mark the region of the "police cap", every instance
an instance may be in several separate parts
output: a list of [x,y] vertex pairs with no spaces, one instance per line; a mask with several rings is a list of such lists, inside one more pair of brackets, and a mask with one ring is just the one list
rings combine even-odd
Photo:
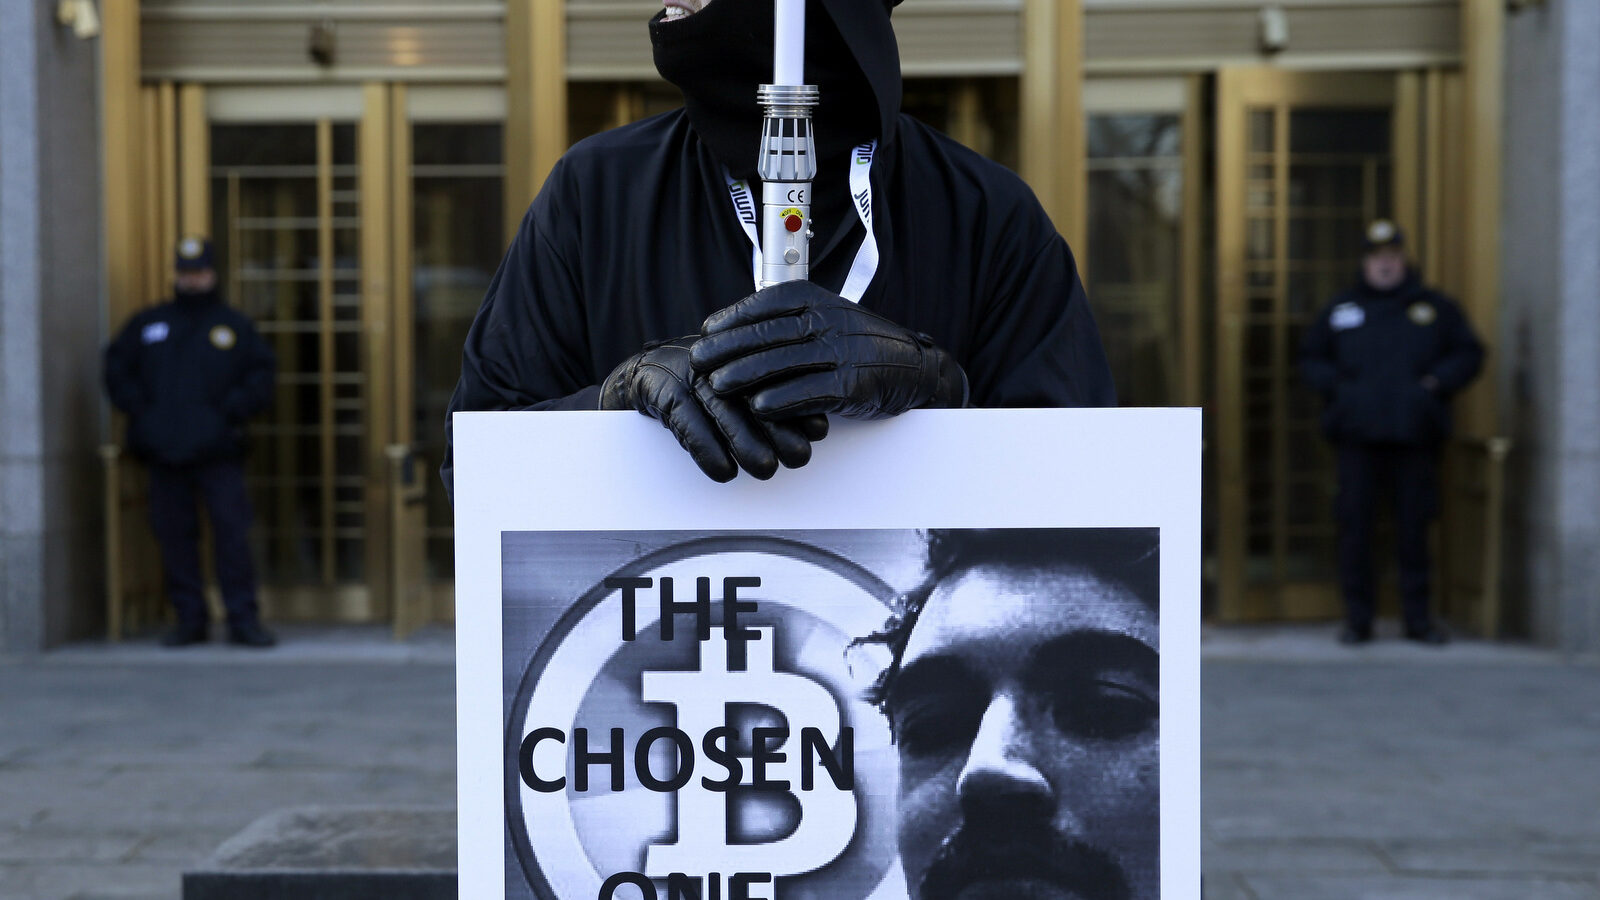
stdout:
[[1386,219],[1378,219],[1369,224],[1364,233],[1364,247],[1367,252],[1389,247],[1402,248],[1405,242],[1403,232],[1393,221]]
[[196,271],[214,268],[213,244],[205,238],[191,235],[183,238],[177,243],[175,266],[180,271]]

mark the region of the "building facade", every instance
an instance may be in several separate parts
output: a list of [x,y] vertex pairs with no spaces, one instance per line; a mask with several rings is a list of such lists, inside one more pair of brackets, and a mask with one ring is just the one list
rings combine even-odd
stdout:
[[[1595,472],[1577,422],[1582,341],[1549,323],[1552,307],[1575,317],[1586,244],[1574,237],[1557,276],[1535,260],[1582,218],[1544,220],[1522,191],[1502,208],[1501,193],[1531,177],[1546,197],[1595,180],[1582,153],[1581,32],[1559,26],[1589,16],[1580,0],[1527,1],[1509,15],[1500,0],[909,0],[894,13],[906,77],[906,109],[1023,174],[1081,260],[1124,403],[1207,407],[1208,614],[1221,621],[1316,619],[1334,615],[1331,455],[1316,434],[1317,403],[1292,374],[1300,329],[1355,270],[1361,222],[1386,214],[1405,226],[1423,275],[1459,297],[1493,348],[1492,373],[1458,400],[1459,437],[1446,449],[1446,512],[1438,532],[1442,602],[1448,618],[1471,631],[1523,633],[1577,648],[1600,645],[1600,572],[1584,570],[1597,535],[1583,529],[1577,481]],[[65,316],[75,329],[73,378],[34,386],[52,345],[6,329],[3,397],[35,396],[71,439],[14,457],[48,469],[53,451],[92,467],[96,442],[109,445],[102,468],[39,502],[63,524],[6,527],[4,565],[71,568],[35,600],[8,593],[0,632],[7,647],[43,645],[108,624],[119,630],[160,613],[158,579],[143,529],[139,470],[114,454],[117,427],[95,396],[88,345],[167,291],[169,248],[182,232],[216,240],[227,297],[261,323],[281,360],[277,404],[257,425],[250,467],[269,614],[280,619],[394,622],[399,631],[452,615],[450,513],[435,479],[443,411],[458,370],[460,342],[511,232],[548,168],[574,139],[677,105],[676,92],[654,74],[645,26],[652,0],[371,0],[367,2],[102,0],[99,37],[83,42],[37,3],[3,0],[34,17],[26,65],[7,53],[4,184],[12,190],[12,141],[44,190],[93,199],[99,270],[62,266],[67,248],[37,249],[8,233],[5,322]],[[1572,138],[1561,168],[1524,171],[1549,128]],[[11,202],[49,235],[59,204],[42,194]],[[1522,503],[1523,486],[1568,503],[1561,519]],[[98,92],[56,77],[58,67],[83,75],[96,47]],[[10,67],[33,71],[32,105],[13,98]],[[24,530],[54,549],[56,562],[26,562]],[[1567,369],[1540,353],[1545,338],[1569,341]],[[99,131],[91,145],[72,143],[65,120]],[[1563,401],[1532,405],[1515,392],[1549,388]],[[96,166],[55,173],[92,145]],[[10,287],[12,259],[43,265]],[[50,279],[95,279],[92,309],[78,286]]]

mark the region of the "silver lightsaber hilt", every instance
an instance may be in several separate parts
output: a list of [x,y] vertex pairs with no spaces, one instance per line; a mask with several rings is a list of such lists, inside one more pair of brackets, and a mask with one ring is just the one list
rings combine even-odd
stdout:
[[809,271],[809,240],[812,234],[811,223],[812,182],[817,172],[816,151],[812,127],[812,111],[818,105],[819,91],[815,85],[760,85],[757,97],[766,112],[757,170],[763,183],[761,288],[788,281],[808,279]]

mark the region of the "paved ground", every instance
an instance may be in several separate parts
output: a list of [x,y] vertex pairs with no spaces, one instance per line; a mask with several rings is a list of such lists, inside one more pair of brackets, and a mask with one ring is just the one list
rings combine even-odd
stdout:
[[[1559,900],[1600,897],[1600,669],[1525,650],[1466,644],[1440,650],[1392,642],[1351,653],[1329,641],[1330,629],[1313,635],[1262,639],[1230,633],[1208,647],[1203,688],[1204,860],[1210,898],[1273,900]],[[1298,658],[1280,651],[1308,642]]]
[[[1600,669],[1525,649],[1462,644],[1440,651],[1389,642],[1351,653],[1330,643],[1328,629],[1208,632],[1204,692],[1204,846],[1209,898],[1263,900],[1600,900]],[[32,660],[0,660],[0,899],[176,898],[180,873],[210,853],[220,841],[271,809],[310,804],[448,805],[453,802],[453,677],[448,633],[436,633],[396,646],[374,630],[323,630],[290,634],[284,647],[261,654],[217,646],[170,654],[142,644],[72,647]]]
[[67,648],[31,662],[0,663],[0,899],[178,898],[180,875],[257,817],[276,808],[314,804],[449,805],[454,803],[454,675],[449,642],[433,637],[398,647],[373,630],[288,634],[283,647],[265,652],[215,645],[178,652],[157,650],[148,642]]

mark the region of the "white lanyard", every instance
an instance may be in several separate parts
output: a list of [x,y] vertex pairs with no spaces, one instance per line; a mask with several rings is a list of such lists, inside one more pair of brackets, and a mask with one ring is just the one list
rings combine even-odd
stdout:
[[[873,194],[870,179],[870,171],[876,147],[876,139],[855,147],[851,155],[849,184],[854,206],[865,229],[865,235],[840,294],[851,302],[859,302],[874,276],[880,261],[873,225]],[[756,207],[749,183],[735,180],[725,171],[725,177],[734,209],[745,232],[754,247],[752,265],[756,288],[760,288],[762,264],[761,249],[756,229]]]

